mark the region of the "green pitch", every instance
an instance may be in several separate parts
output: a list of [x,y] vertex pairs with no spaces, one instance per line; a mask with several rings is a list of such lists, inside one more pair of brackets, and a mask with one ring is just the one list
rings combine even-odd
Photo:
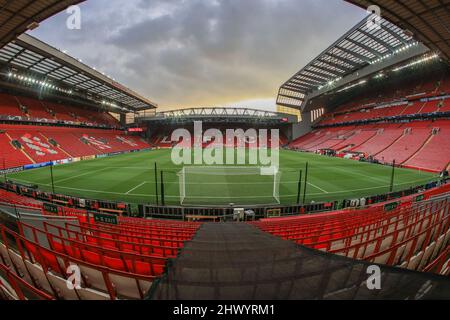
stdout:
[[[133,203],[156,203],[154,165],[156,161],[159,171],[163,169],[166,205],[180,205],[180,196],[179,173],[183,167],[173,165],[171,158],[171,150],[155,150],[121,155],[107,158],[85,161],[53,167],[55,189],[57,193],[77,196],[83,198],[123,201]],[[279,199],[282,204],[294,204],[297,200],[299,172],[305,167],[305,162],[310,163],[306,193],[306,202],[315,202],[355,198],[389,192],[392,169],[389,167],[336,158],[331,158],[313,154],[280,150],[280,168]],[[273,179],[265,179],[255,175],[233,175],[229,176],[211,175],[203,176],[199,175],[185,181],[186,197],[184,204],[212,205],[233,203],[238,204],[266,204],[273,203],[272,190]],[[41,190],[52,191],[51,182],[50,167],[9,174],[7,178],[22,183],[38,185]],[[436,175],[430,173],[404,169],[395,169],[395,190],[401,190],[437,179]]]

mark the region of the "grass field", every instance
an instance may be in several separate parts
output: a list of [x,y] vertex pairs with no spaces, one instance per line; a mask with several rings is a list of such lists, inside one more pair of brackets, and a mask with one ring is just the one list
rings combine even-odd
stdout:
[[[79,162],[53,167],[55,192],[85,198],[124,201],[134,203],[155,203],[155,186],[154,165],[156,161],[159,169],[164,171],[166,204],[180,205],[179,173],[182,168],[171,163],[170,150],[155,150],[121,155],[107,158]],[[292,204],[296,202],[299,170],[304,169],[305,163],[309,162],[309,171],[306,198],[306,202],[336,200],[354,198],[389,192],[392,168],[385,166],[371,164],[336,158],[331,158],[313,154],[282,150],[280,154],[280,163],[281,177],[279,188],[280,200],[282,204]],[[186,181],[186,192],[194,195],[196,199],[191,197],[184,204],[212,205],[225,203],[246,204],[256,204],[269,203],[274,200],[271,196],[271,184],[273,180],[262,181],[260,177],[248,175],[235,175],[223,177],[210,175],[200,176]],[[395,190],[401,190],[437,179],[435,174],[405,169],[395,169]],[[51,182],[50,169],[47,167],[8,175],[8,178],[18,182],[38,185],[41,190],[51,191]]]

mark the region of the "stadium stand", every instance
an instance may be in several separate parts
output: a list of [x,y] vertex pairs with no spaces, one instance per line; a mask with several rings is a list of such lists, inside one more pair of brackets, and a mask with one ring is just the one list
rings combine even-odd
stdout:
[[[0,299],[11,300],[238,299],[440,299],[450,297],[450,184],[446,184],[443,170],[449,168],[450,143],[449,139],[450,77],[442,67],[442,52],[433,55],[420,43],[405,31],[382,18],[380,31],[366,30],[368,16],[280,88],[277,103],[294,113],[271,112],[245,108],[221,108],[221,112],[197,108],[156,113],[154,103],[76,60],[28,35],[6,37],[15,40],[8,44],[1,31],[0,55],[7,71],[0,75],[6,86],[0,89],[0,166],[3,176],[0,192]],[[281,129],[280,146],[307,151],[356,158],[417,169],[443,173],[431,182],[399,191],[395,190],[393,167],[389,193],[356,199],[315,203],[306,201],[308,183],[328,196],[346,190],[328,191],[308,181],[308,161],[298,180],[288,183],[298,186],[298,201],[287,205],[250,205],[243,210],[233,202],[220,208],[165,205],[165,191],[186,185],[184,173],[179,175],[163,161],[161,169],[154,161],[155,203],[126,203],[89,198],[96,190],[83,189],[82,198],[56,193],[51,162],[71,158],[89,159],[150,148],[171,148],[170,133],[176,128],[192,128],[193,118],[217,125],[222,134],[230,126]],[[27,185],[15,180],[14,172],[50,165],[53,192],[40,190],[38,185]],[[441,61],[424,76],[408,77],[407,72],[399,73],[409,63],[420,71],[420,64],[433,59]],[[383,288],[371,291],[366,284],[368,266],[380,266]],[[106,191],[117,196],[127,195],[140,188],[153,186],[153,180],[127,186],[124,192]],[[386,76],[386,85],[372,88],[359,84],[382,82]],[[81,273],[80,283],[73,283],[71,275],[76,269]],[[293,156],[289,161],[295,175],[300,165]],[[272,194],[279,193],[278,180],[270,181]],[[148,180],[147,174],[126,174],[123,166],[116,165],[122,176],[142,175]],[[130,135],[124,128],[139,129],[143,137]],[[238,138],[226,141],[226,147],[236,148]],[[209,138],[200,143],[205,149],[212,145],[213,139]],[[19,12],[15,14],[38,24],[38,20]],[[303,203],[300,198],[302,177],[305,181]],[[312,111],[311,118],[300,125],[303,116]],[[205,220],[228,221],[221,223],[200,222]],[[139,196],[151,198],[146,189]],[[146,158],[145,170],[153,169]],[[225,187],[234,184],[227,176]],[[89,171],[69,178],[79,179]],[[162,220],[159,216],[184,221]],[[247,198],[257,198],[252,192]],[[254,144],[247,140],[246,147]]]
[[119,122],[107,112],[92,110],[90,110],[85,107],[79,107],[67,106],[43,101],[31,98],[19,96],[14,96],[1,93],[0,96],[0,116],[17,116],[30,121],[36,122],[59,121],[66,121],[70,123],[76,122],[77,123],[106,126],[111,128],[115,128],[119,127]]
[[28,163],[32,163],[32,160],[19,148],[11,144],[11,139],[9,135],[4,131],[0,128],[0,147],[3,151],[2,156],[3,160],[1,164],[2,168],[12,168],[22,166]]
[[[171,128],[167,128],[164,130],[159,130],[153,134],[149,140],[151,145],[155,147],[162,148],[171,148],[175,144],[171,140]],[[221,125],[217,129],[221,131],[222,135],[224,138],[224,145],[231,148],[236,147],[238,143],[237,139],[234,139],[234,141],[230,141],[226,140],[226,130],[231,129],[236,130],[231,126],[227,128]],[[283,146],[288,144],[288,139],[283,132],[279,132],[279,146]],[[213,143],[213,139],[208,141],[202,143],[204,148]],[[194,136],[193,130],[188,129],[192,137]],[[271,138],[269,135],[268,140],[268,144],[271,145]],[[249,145],[248,141],[246,141],[247,148]],[[194,141],[191,141],[192,145],[194,144]],[[259,147],[259,141],[258,144]]]
[[6,116],[23,116],[25,115],[19,107],[16,100],[12,96],[0,93],[0,114]]
[[[27,285],[38,297],[48,299],[143,299],[156,276],[161,275],[169,257],[175,257],[184,242],[192,238],[201,224],[154,220],[148,221],[132,218],[119,218],[119,226],[109,226],[96,223],[93,218],[86,219],[86,212],[75,212],[69,210],[63,219],[50,216],[41,220],[36,227],[36,220],[30,220],[30,224],[18,223],[18,233],[1,225],[0,248],[2,279],[8,279],[8,283],[0,284],[3,294],[10,298],[28,299],[35,296],[16,288],[13,284],[20,283],[19,289]],[[66,281],[67,275],[66,270],[72,263],[81,267],[83,278],[82,287],[75,290],[67,290]],[[8,202],[23,203],[19,196],[7,196]],[[0,204],[0,210],[4,210],[7,204]]]
[[[448,290],[448,279],[442,275],[448,275],[448,252],[446,248],[450,237],[448,207],[448,195],[404,211],[399,218],[398,212],[389,214],[372,212],[373,216],[366,210],[349,213],[336,212],[329,215],[320,215],[280,219],[274,218],[251,224],[269,233],[302,245],[290,244],[254,230],[250,224],[204,224],[193,241],[187,243],[180,255],[150,293],[150,299],[163,300],[188,299],[194,297],[198,300],[209,299],[262,299],[407,299],[418,295],[425,283],[439,282],[429,287],[437,290],[436,297]],[[376,293],[363,284],[366,278],[362,273],[366,271],[368,264],[380,266],[384,286]],[[399,273],[399,269],[390,267],[383,263],[393,264],[396,258],[406,261],[401,266],[410,270]],[[437,271],[441,276],[412,272],[424,268]],[[306,248],[326,249],[330,244],[343,247],[331,249],[332,254]],[[346,257],[359,255],[367,261],[355,260]],[[433,209],[435,204],[443,205],[438,211]],[[429,298],[435,294],[428,290]],[[341,258],[335,254],[347,256]],[[211,269],[215,272],[204,272]]]
[[432,136],[432,132],[430,128],[426,128],[416,126],[415,128],[405,128],[403,134],[400,139],[399,139],[390,146],[383,151],[377,154],[377,158],[382,160],[383,163],[392,163],[394,160],[398,163],[403,163],[413,156]]
[[0,143],[8,152],[4,154],[6,168],[16,167],[32,163],[38,163],[76,157],[88,156],[92,155],[149,148],[149,144],[140,138],[126,135],[123,131],[106,130],[87,128],[50,127],[44,126],[6,125],[0,125]]
[[425,142],[421,149],[408,160],[405,164],[405,166],[418,169],[440,171],[449,166],[449,161],[448,156],[450,153],[449,135],[450,137],[450,125],[449,121],[434,122],[432,126],[436,129],[431,138]]
[[[450,184],[424,192],[425,201],[416,203],[411,196],[401,200],[401,205],[391,211],[386,211],[384,203],[364,209],[282,218],[272,218],[246,224],[207,224],[119,217],[117,226],[97,222],[83,210],[67,209],[62,217],[47,214],[38,219],[18,221],[16,232],[5,225],[1,226],[0,249],[0,291],[3,297],[9,299],[142,299],[149,295],[154,299],[185,298],[182,273],[176,271],[183,269],[185,264],[191,268],[241,268],[249,261],[247,268],[266,265],[278,266],[285,265],[282,252],[293,254],[291,262],[295,264],[299,256],[316,266],[335,259],[332,255],[322,256],[315,252],[277,242],[256,233],[247,227],[254,226],[263,231],[304,246],[355,259],[383,265],[398,266],[412,270],[425,271],[448,275],[450,227]],[[42,203],[3,190],[0,195],[7,203],[0,203],[0,211],[8,212],[9,203],[13,203],[16,210],[38,213],[42,212]],[[67,290],[66,281],[67,277],[66,268],[74,264],[79,266],[82,274],[82,285],[74,290]],[[248,254],[242,255],[243,248],[239,248],[239,254],[228,251],[250,234],[254,241],[246,242]],[[258,296],[251,296],[256,292],[243,290],[241,296],[249,298],[270,298],[276,290],[259,291]],[[208,286],[215,282],[203,272],[191,274],[188,278],[197,277],[197,283],[205,282]],[[169,279],[164,273],[168,258],[176,258],[175,268],[169,268]],[[273,247],[280,256],[274,260],[267,259],[267,251]],[[299,274],[289,276],[292,280],[305,277],[309,270],[297,269]],[[273,274],[266,274],[265,283],[276,283],[278,278]],[[410,281],[417,281],[421,276],[413,274],[404,274]],[[264,253],[264,262],[254,264],[260,251]],[[354,260],[345,260],[346,269],[359,263]],[[162,280],[150,293],[151,284],[162,275]],[[214,254],[221,267],[212,265],[210,254]],[[332,297],[350,289],[344,286],[328,297]],[[211,297],[208,292],[198,291],[197,298]],[[217,259],[219,252],[225,253],[226,260]],[[180,284],[179,290],[166,290]],[[384,274],[393,272],[384,266]],[[167,294],[171,292],[178,292],[176,297]],[[256,286],[262,278],[254,279]],[[291,292],[292,297],[298,298],[297,293]],[[316,294],[309,289],[307,295]],[[184,247],[181,257],[178,251]]]
[[21,196],[11,192],[8,192],[2,189],[0,189],[0,198],[3,203],[7,203],[20,206],[31,207],[35,208],[42,209],[42,202],[27,197]]
[[[395,160],[396,164],[411,168],[436,172],[440,172],[448,167],[449,142],[446,138],[449,121],[446,117],[434,118],[437,113],[441,114],[449,111],[450,99],[446,96],[449,92],[449,74],[443,74],[438,81],[417,79],[402,87],[394,88],[387,88],[383,95],[370,97],[362,95],[360,99],[336,107],[334,112],[325,114],[315,122],[314,128],[311,132],[296,139],[289,144],[289,148],[298,149],[311,152],[318,152],[323,149],[330,149],[336,151],[338,155],[344,152],[355,152],[364,154],[382,163],[391,163]],[[418,115],[423,115],[422,120]],[[431,100],[421,100],[425,98]]]
[[371,208],[350,212],[337,212],[291,218],[270,219],[254,223],[260,229],[287,240],[312,248],[325,251],[359,260],[366,260],[370,262],[404,267],[409,269],[422,271],[427,266],[445,250],[449,244],[450,238],[449,193],[442,195],[421,203],[415,203],[409,202],[390,212],[386,212],[384,206],[375,206]]

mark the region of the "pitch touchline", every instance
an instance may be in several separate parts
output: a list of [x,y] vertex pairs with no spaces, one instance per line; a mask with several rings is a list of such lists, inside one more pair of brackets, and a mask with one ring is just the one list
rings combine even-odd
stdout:
[[[129,194],[118,192],[104,191],[87,189],[83,189],[67,187],[57,186],[58,188],[63,189],[90,192],[104,194],[125,195],[141,197],[146,197],[153,196],[150,194],[135,194],[129,193]],[[347,193],[357,191],[363,191],[368,190],[379,189],[385,187],[389,187],[389,184],[384,186],[374,187],[368,188],[364,188],[348,190],[340,191],[328,192],[328,194],[334,194]],[[429,181],[429,179],[425,180],[421,179],[402,183],[398,184],[395,184],[396,187],[401,185],[408,184],[416,182]],[[17,178],[13,180],[21,181],[27,183],[36,183],[35,182]],[[323,192],[319,193],[307,193],[308,196],[319,195],[323,195]],[[281,195],[281,197],[293,197],[298,195],[296,194],[292,194],[288,195]],[[171,198],[179,198],[179,196],[173,196],[167,195],[164,197]],[[51,184],[38,183],[40,185],[47,186],[51,186]],[[265,196],[252,196],[256,198],[261,197],[267,197]],[[240,198],[238,197],[226,197],[229,198]],[[207,197],[213,199],[216,197]],[[146,180],[144,183],[148,183]]]

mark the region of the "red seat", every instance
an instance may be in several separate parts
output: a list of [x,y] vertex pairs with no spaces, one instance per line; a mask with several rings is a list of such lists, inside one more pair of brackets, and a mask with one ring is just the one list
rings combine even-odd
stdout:
[[103,256],[103,261],[105,266],[112,269],[117,270],[123,271],[127,271],[124,263],[122,259],[118,258],[109,257],[107,256]]
[[100,254],[87,250],[81,250],[81,255],[84,261],[97,265],[102,265],[102,257]]

